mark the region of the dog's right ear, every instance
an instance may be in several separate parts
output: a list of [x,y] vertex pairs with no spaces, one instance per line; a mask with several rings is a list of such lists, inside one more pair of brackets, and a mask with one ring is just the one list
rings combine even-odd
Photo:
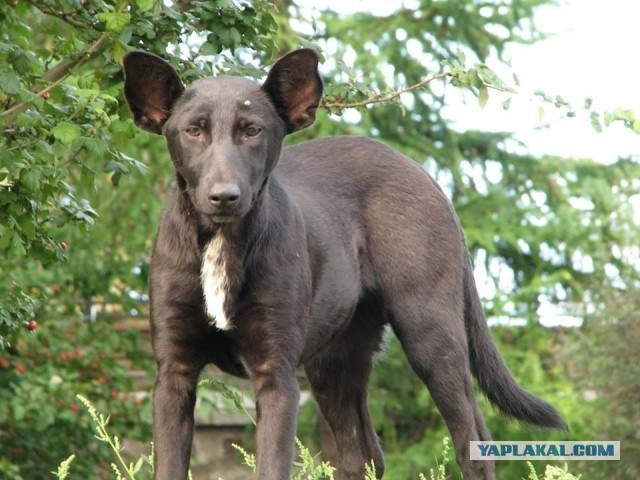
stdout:
[[126,54],[123,60],[125,75],[125,83],[124,90],[126,99],[133,114],[135,123],[140,127],[153,133],[160,134],[163,126],[169,116],[173,105],[177,99],[184,91],[184,87],[176,71],[164,60],[152,54],[141,52],[131,52]]

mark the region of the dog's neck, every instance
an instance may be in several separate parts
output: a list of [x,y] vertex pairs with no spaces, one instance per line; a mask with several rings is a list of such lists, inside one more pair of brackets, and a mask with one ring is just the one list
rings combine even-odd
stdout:
[[254,269],[250,267],[259,259],[274,237],[274,233],[279,230],[280,224],[277,206],[281,201],[282,191],[276,179],[267,179],[256,196],[252,209],[241,219],[228,223],[216,223],[201,214],[194,209],[186,191],[182,190],[183,207],[188,209],[189,215],[197,225],[198,241],[202,252],[200,273],[203,292],[204,310],[208,317],[210,324],[221,330],[228,330],[233,328],[232,320],[237,302],[248,276]]

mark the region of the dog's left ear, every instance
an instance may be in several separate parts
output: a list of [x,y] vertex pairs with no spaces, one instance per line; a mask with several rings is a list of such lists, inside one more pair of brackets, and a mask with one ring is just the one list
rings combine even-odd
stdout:
[[315,51],[310,49],[300,49],[286,55],[277,61],[272,68],[262,88],[269,95],[279,114],[286,124],[289,133],[305,128],[314,122],[317,110],[322,94],[322,82],[317,70],[319,57]]

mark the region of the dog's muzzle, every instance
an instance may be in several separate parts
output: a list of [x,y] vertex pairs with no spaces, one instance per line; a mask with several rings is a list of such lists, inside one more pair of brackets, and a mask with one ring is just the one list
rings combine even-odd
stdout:
[[217,218],[224,219],[228,218],[228,222],[242,213],[239,211],[241,204],[241,192],[239,186],[234,183],[215,183],[210,189],[208,193],[208,199],[210,207],[208,214]]

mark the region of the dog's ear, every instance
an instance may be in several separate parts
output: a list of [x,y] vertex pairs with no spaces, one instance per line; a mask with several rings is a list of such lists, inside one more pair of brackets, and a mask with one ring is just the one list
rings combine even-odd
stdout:
[[145,52],[131,52],[124,56],[123,63],[125,74],[125,83],[124,90],[126,99],[133,114],[135,122],[138,126],[148,131],[159,134],[162,132],[162,127],[169,116],[174,103],[185,89],[177,73],[167,62],[156,56]]
[[301,129],[310,125],[314,122],[316,113],[322,94],[322,83],[317,70],[319,59],[318,53],[310,49],[301,49],[290,53],[283,57],[274,64],[262,88],[269,95],[279,114],[286,124],[288,133]]

